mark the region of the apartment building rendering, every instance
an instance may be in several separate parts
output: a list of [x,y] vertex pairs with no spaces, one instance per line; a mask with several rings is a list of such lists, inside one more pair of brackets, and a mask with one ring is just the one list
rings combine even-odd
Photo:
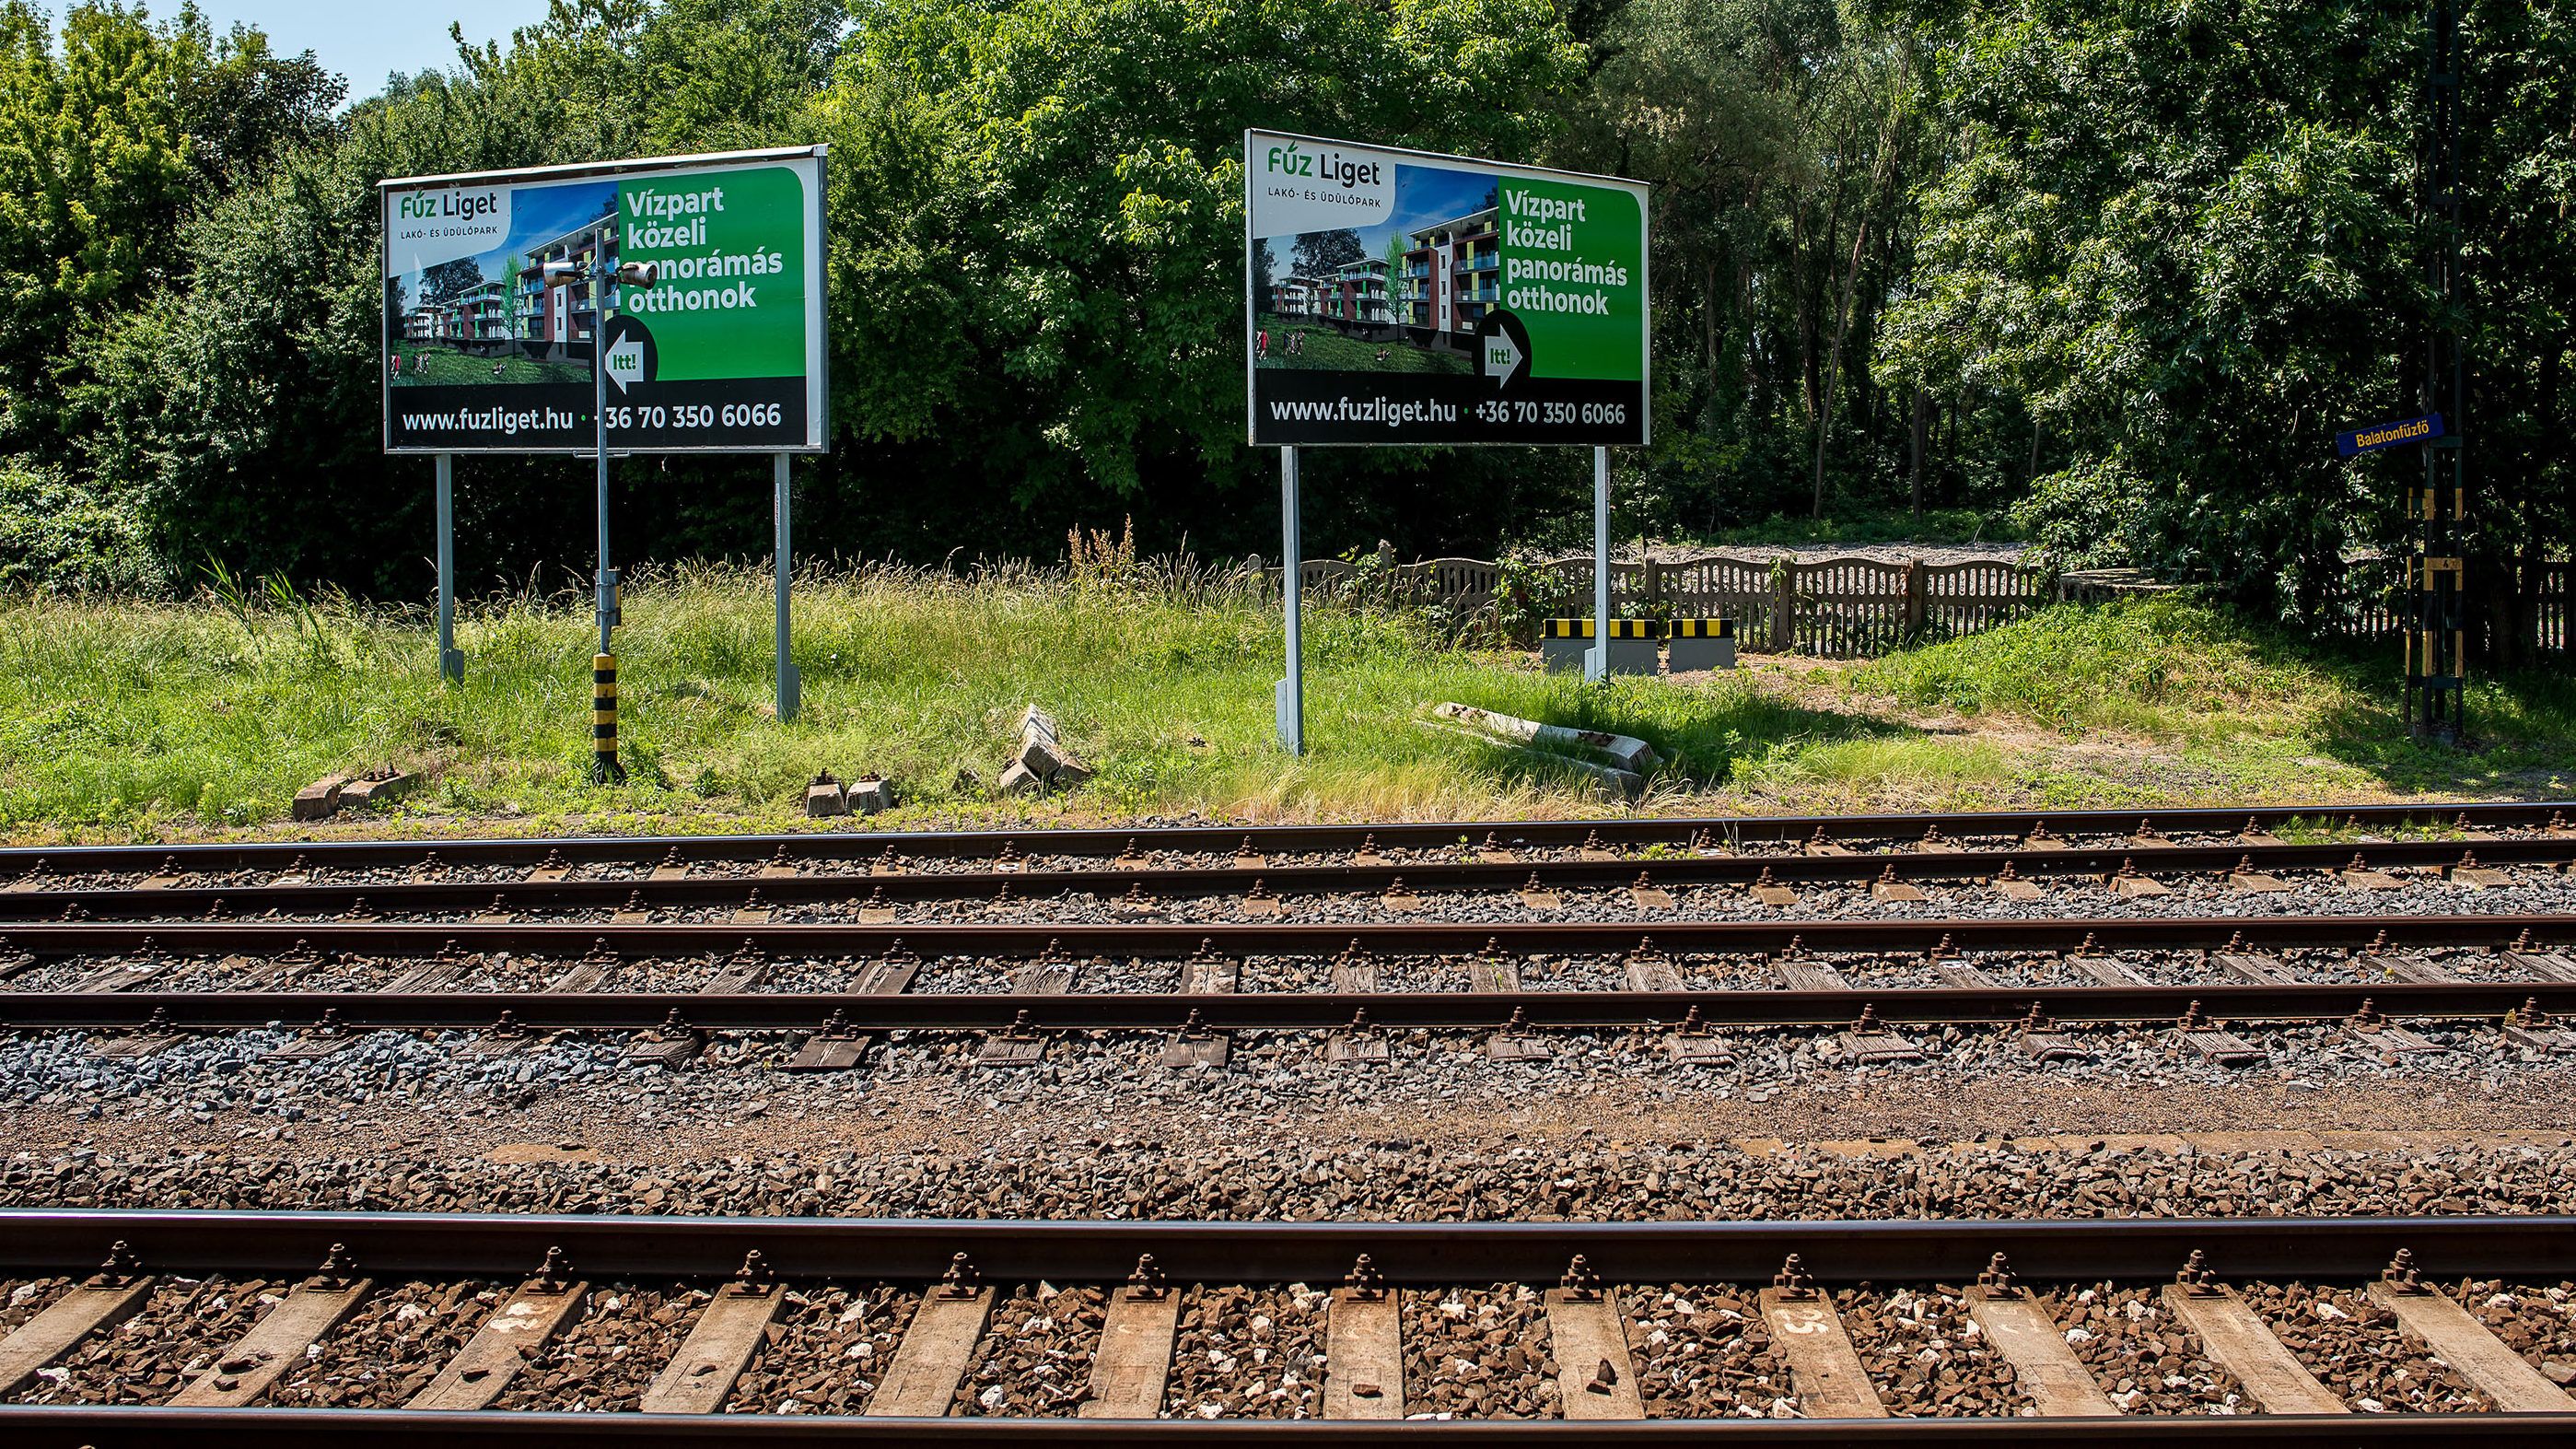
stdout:
[[1283,318],[1329,321],[1352,333],[1385,328],[1393,323],[1388,261],[1381,257],[1351,262],[1321,274],[1294,274],[1273,283],[1274,310]]
[[[598,240],[597,222],[587,222],[512,256],[517,269],[498,279],[488,279],[444,303],[413,306],[402,317],[405,341],[533,345],[527,350],[540,351],[550,346],[590,340],[598,317],[588,273]],[[543,272],[546,264],[573,262],[575,275],[549,281]]]
[[1490,204],[1480,210],[1409,232],[1396,299],[1397,321],[1415,345],[1471,349],[1478,322],[1500,299],[1499,209]]
[[1273,311],[1284,320],[1331,322],[1340,331],[1375,341],[1398,341],[1430,351],[1471,352],[1478,324],[1500,300],[1500,210],[1490,202],[1480,209],[1405,232],[1401,261],[1392,265],[1385,257],[1353,261],[1324,272],[1298,271],[1272,282]]

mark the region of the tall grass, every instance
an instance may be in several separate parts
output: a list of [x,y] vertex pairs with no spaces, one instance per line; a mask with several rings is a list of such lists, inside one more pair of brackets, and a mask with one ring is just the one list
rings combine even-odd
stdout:
[[297,595],[221,577],[188,605],[29,598],[0,610],[0,830],[62,828],[148,834],[165,827],[247,826],[279,818],[297,786],[326,773],[398,765],[427,777],[415,811],[600,823],[702,814],[777,823],[816,771],[884,773],[914,812],[1046,812],[1059,806],[990,798],[1021,705],[1044,703],[1100,770],[1075,803],[1098,814],[1206,812],[1230,817],[1483,815],[1579,803],[1583,784],[1574,771],[1413,725],[1423,707],[1447,698],[1557,721],[1648,734],[1700,779],[1722,778],[1748,735],[1771,733],[1780,707],[1739,686],[1680,692],[1635,681],[1601,692],[1533,672],[1523,659],[1447,647],[1407,615],[1323,606],[1306,627],[1310,755],[1291,763],[1272,742],[1271,685],[1282,669],[1276,607],[1251,579],[1174,560],[1135,560],[1110,550],[1105,567],[809,570],[795,582],[794,656],[803,677],[803,712],[784,727],[772,716],[772,605],[765,574],[713,565],[635,571],[618,636],[626,789],[588,787],[590,620],[584,596],[527,591],[468,604],[457,625],[468,676],[460,687],[440,681],[424,611]]
[[[638,568],[631,577],[619,643],[625,788],[588,786],[590,622],[586,592],[524,590],[469,602],[459,618],[466,682],[439,680],[428,613],[216,575],[196,600],[175,605],[42,597],[0,602],[0,834],[145,839],[278,821],[299,785],[326,774],[396,765],[424,775],[412,822],[480,829],[766,828],[788,823],[814,773],[878,771],[896,782],[899,823],[1198,815],[1231,819],[1484,817],[1593,808],[1588,780],[1564,765],[1420,726],[1424,709],[1443,699],[1648,739],[1668,760],[1651,800],[1669,807],[1979,805],[2025,798],[2194,798],[2223,790],[2302,798],[2395,786],[2528,792],[2541,761],[2576,759],[2576,703],[2563,683],[2482,685],[2472,712],[2520,743],[2464,758],[2384,746],[2385,719],[2362,666],[2308,659],[2180,605],[2058,611],[1982,636],[1796,677],[1758,667],[1699,686],[1629,678],[1598,689],[1538,672],[1526,654],[1459,647],[1419,616],[1327,602],[1306,625],[1309,755],[1291,761],[1273,741],[1272,684],[1281,671],[1278,612],[1256,579],[1089,541],[1069,568],[807,570],[796,580],[794,653],[804,680],[804,712],[784,726],[772,717],[772,602],[765,573],[742,567]],[[1100,773],[1078,793],[1031,801],[991,794],[1021,705],[1048,707]],[[1923,720],[1925,710],[2032,720],[2078,738],[2108,729],[2172,746],[2169,771],[2140,749],[2112,764],[2078,763]]]

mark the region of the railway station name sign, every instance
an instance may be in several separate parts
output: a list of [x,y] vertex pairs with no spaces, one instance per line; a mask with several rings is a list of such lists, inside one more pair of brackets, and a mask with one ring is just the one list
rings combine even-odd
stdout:
[[[825,436],[823,147],[391,180],[383,183],[383,413],[387,453],[589,453],[596,437],[593,359],[606,350],[608,445],[643,452],[819,451]],[[610,265],[650,262],[659,272],[655,285],[599,284],[592,275],[603,250]]]
[[2346,458],[2408,444],[2421,443],[2444,436],[2443,417],[2439,412],[2424,416],[2370,425],[2337,434],[2338,455]]
[[1248,439],[1256,446],[1475,444],[1643,445],[1650,437],[1646,186],[1631,181],[1253,129],[1245,136]]

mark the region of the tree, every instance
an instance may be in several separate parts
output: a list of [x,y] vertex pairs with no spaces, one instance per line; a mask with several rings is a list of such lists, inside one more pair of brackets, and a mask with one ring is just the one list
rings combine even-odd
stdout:
[[[847,186],[833,197],[836,416],[860,439],[907,448],[907,466],[1002,490],[1028,508],[1053,495],[1130,496],[1169,476],[1177,492],[1219,488],[1248,474],[1242,450],[1241,132],[1252,124],[1378,137],[1397,143],[1526,155],[1547,129],[1546,106],[1579,76],[1579,54],[1546,0],[1398,0],[1358,7],[1327,0],[1032,0],[1000,7],[969,0],[890,0],[863,27],[821,106]],[[1355,234],[1326,243],[1301,237],[1291,254],[1300,267],[1361,258]]]
[[191,151],[175,92],[174,73],[182,57],[137,14],[113,5],[84,4],[64,19],[58,55],[46,19],[22,0],[0,3],[0,443],[47,448],[60,413],[56,371],[64,337],[80,322],[130,302],[167,258],[163,248],[189,195]]
[[1292,267],[1298,272],[1311,275],[1326,275],[1363,258],[1365,251],[1355,230],[1340,229],[1303,234],[1297,237],[1292,247]]
[[[2040,478],[2025,512],[2047,547],[2068,561],[2145,563],[2175,577],[2205,577],[2241,602],[2319,619],[2346,584],[2348,551],[2394,543],[2414,459],[2338,461],[2332,433],[2358,419],[2402,415],[2418,403],[2411,349],[2427,318],[2414,182],[2422,61],[2420,14],[2357,0],[2253,0],[2218,11],[2174,0],[2039,0],[2006,17],[1978,18],[1946,53],[1941,85],[1959,129],[1947,171],[1923,192],[1922,264],[1882,341],[1882,366],[1945,390],[1989,385],[2022,399],[2066,464]],[[2569,246],[2548,217],[2567,202],[2570,146],[2563,123],[2567,47],[2500,2],[2470,6],[2470,114],[2514,146],[2471,140],[2472,252],[2469,330],[2483,408],[2499,401],[2486,380],[2538,381],[2564,353]],[[2506,513],[2538,538],[2566,524],[2563,472],[2557,504],[2523,490]],[[2515,429],[2501,408],[2479,430],[2502,443]],[[2506,294],[2542,304],[2527,312],[2496,304]]]
[[459,300],[486,281],[478,260],[468,257],[442,262],[425,269],[422,275],[423,303],[429,306],[444,306]]

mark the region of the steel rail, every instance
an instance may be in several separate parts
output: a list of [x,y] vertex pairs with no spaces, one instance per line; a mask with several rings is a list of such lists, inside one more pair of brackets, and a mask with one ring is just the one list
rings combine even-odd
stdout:
[[452,864],[534,865],[552,853],[570,864],[656,860],[677,850],[684,861],[865,860],[891,849],[904,856],[973,858],[1013,851],[1064,856],[1115,857],[1132,842],[1142,848],[1224,855],[1248,840],[1264,851],[1349,851],[1372,839],[1382,848],[1427,849],[1494,837],[1498,844],[1519,847],[1574,847],[1591,835],[1614,845],[1686,844],[1701,838],[1723,847],[1810,840],[1917,840],[1932,826],[1952,837],[2023,837],[2043,827],[2058,834],[2126,834],[2146,827],[2162,834],[2232,835],[2249,826],[2265,830],[2318,821],[2368,830],[2468,827],[2473,830],[2565,828],[2576,819],[2576,800],[2435,804],[1837,815],[1632,817],[1596,819],[952,831],[839,830],[728,836],[601,836],[494,839],[331,840],[0,848],[0,878],[17,878],[38,867],[59,874],[69,862],[86,871],[151,871],[167,861],[186,871],[286,869],[296,863],[343,869],[415,864],[431,853]]
[[1268,894],[1284,897],[1383,892],[1396,884],[1437,893],[1514,890],[1532,882],[1559,888],[1628,885],[1643,876],[1660,886],[1853,883],[1887,878],[1907,882],[1983,880],[2007,869],[2029,879],[2111,875],[2127,869],[2159,879],[2247,871],[2266,874],[2362,867],[2379,870],[2455,866],[2471,853],[2482,866],[2564,864],[2576,859],[2576,835],[2473,843],[2413,841],[2331,845],[2295,844],[2177,845],[1826,854],[1685,856],[1650,860],[1415,861],[1405,864],[941,872],[822,876],[794,875],[591,881],[417,882],[0,890],[0,921],[71,919],[184,919],[218,913],[324,917],[364,904],[373,913],[403,915],[496,910],[527,912],[626,908],[740,908],[753,899],[772,907],[848,902],[873,897],[887,904],[989,898],[1006,889],[1024,899],[1077,894],[1108,898],[1139,890],[1158,899],[1244,895],[1257,883]]
[[2143,916],[2019,918],[1714,919],[1677,917],[1621,922],[1450,922],[1098,924],[1035,920],[942,924],[766,923],[762,924],[202,921],[0,923],[0,950],[42,958],[147,951],[188,955],[272,955],[301,948],[383,958],[501,952],[571,959],[602,951],[625,957],[709,957],[751,949],[776,960],[870,958],[907,952],[923,958],[1027,957],[1054,950],[1071,956],[1186,957],[1203,951],[1226,956],[1329,957],[1349,948],[1385,955],[1466,954],[1624,956],[1642,948],[1705,953],[1775,953],[1800,944],[1805,950],[1923,953],[1944,947],[1973,950],[2171,949],[2285,946],[2505,946],[2519,939],[2541,944],[2576,942],[2576,913],[2499,913],[2428,915]]
[[260,1449],[343,1449],[352,1443],[541,1445],[607,1443],[715,1449],[746,1445],[860,1444],[877,1449],[951,1449],[955,1446],[1183,1445],[1482,1446],[1725,1443],[1747,1446],[1864,1443],[2018,1446],[2022,1449],[2089,1449],[2101,1445],[2179,1445],[2210,1449],[2475,1443],[2495,1449],[2561,1449],[2576,1436],[2576,1414],[2190,1415],[2095,1418],[1672,1419],[1617,1422],[1546,1420],[1375,1421],[1307,1420],[908,1419],[734,1414],[692,1416],[581,1412],[439,1412],[396,1410],[0,1406],[0,1432],[22,1449],[161,1449],[175,1442]]
[[512,1026],[528,1030],[644,1030],[678,1022],[695,1031],[849,1032],[1030,1030],[1040,1032],[1391,1029],[1670,1029],[1691,1021],[1707,1026],[1850,1026],[1866,1007],[1887,1025],[2018,1023],[2035,1007],[2056,1023],[2173,1023],[2197,1004],[2205,1017],[2227,1022],[2343,1020],[2366,1005],[2390,1019],[2498,1019],[2531,1003],[2550,1015],[2576,1014],[2576,983],[2511,981],[2428,985],[2415,983],[2270,985],[2213,983],[2173,986],[2068,986],[1992,989],[1581,991],[1342,993],[1338,992],[1010,994],[499,992],[0,992],[0,1027],[51,1030],[102,1028],[233,1029],[330,1025],[344,1030],[491,1029],[507,1014]]
[[88,1273],[114,1242],[126,1242],[144,1272],[308,1274],[336,1242],[364,1274],[526,1275],[556,1246],[581,1276],[729,1277],[753,1248],[780,1277],[922,1282],[938,1279],[962,1250],[985,1281],[1122,1282],[1146,1252],[1173,1282],[1229,1285],[1339,1281],[1363,1252],[1393,1286],[1556,1281],[1576,1253],[1607,1283],[1767,1282],[1791,1251],[1820,1283],[1970,1281],[1999,1250],[2022,1281],[2167,1280],[2195,1249],[2223,1279],[2372,1279],[2403,1248],[2426,1280],[2489,1276],[2562,1278],[2576,1273],[2576,1216],[2518,1216],[1467,1222],[936,1219],[25,1208],[0,1208],[0,1269],[23,1274]]
[[[1758,1282],[1793,1251],[1820,1283],[1962,1281],[2002,1251],[2025,1282],[2157,1279],[2196,1250],[2228,1278],[2365,1279],[2402,1248],[2427,1276],[2564,1277],[2576,1263],[2576,1217],[2446,1218],[1470,1223],[1295,1223],[650,1217],[0,1209],[0,1271],[45,1275],[83,1271],[114,1243],[125,1243],[143,1272],[298,1274],[338,1247],[365,1274],[521,1276],[558,1248],[584,1277],[720,1278],[752,1250],[788,1279],[932,1282],[963,1251],[985,1281],[1118,1282],[1144,1252],[1176,1283],[1330,1282],[1365,1252],[1392,1286],[1549,1281],[1578,1252],[1605,1282]],[[829,1441],[898,1445],[1261,1442],[1419,1445],[1435,1439],[1512,1444],[1730,1437],[1748,1443],[1808,1444],[1874,1438],[2070,1446],[2110,1442],[2250,1446],[2452,1440],[2465,1431],[2485,1442],[2559,1444],[2576,1432],[2576,1415],[2222,1416],[1744,1421],[1361,1423],[1317,1421],[856,1420],[824,1416],[602,1414],[0,1406],[0,1431],[14,1444],[342,1444],[361,1436],[405,1442],[598,1440],[683,1445]]]

